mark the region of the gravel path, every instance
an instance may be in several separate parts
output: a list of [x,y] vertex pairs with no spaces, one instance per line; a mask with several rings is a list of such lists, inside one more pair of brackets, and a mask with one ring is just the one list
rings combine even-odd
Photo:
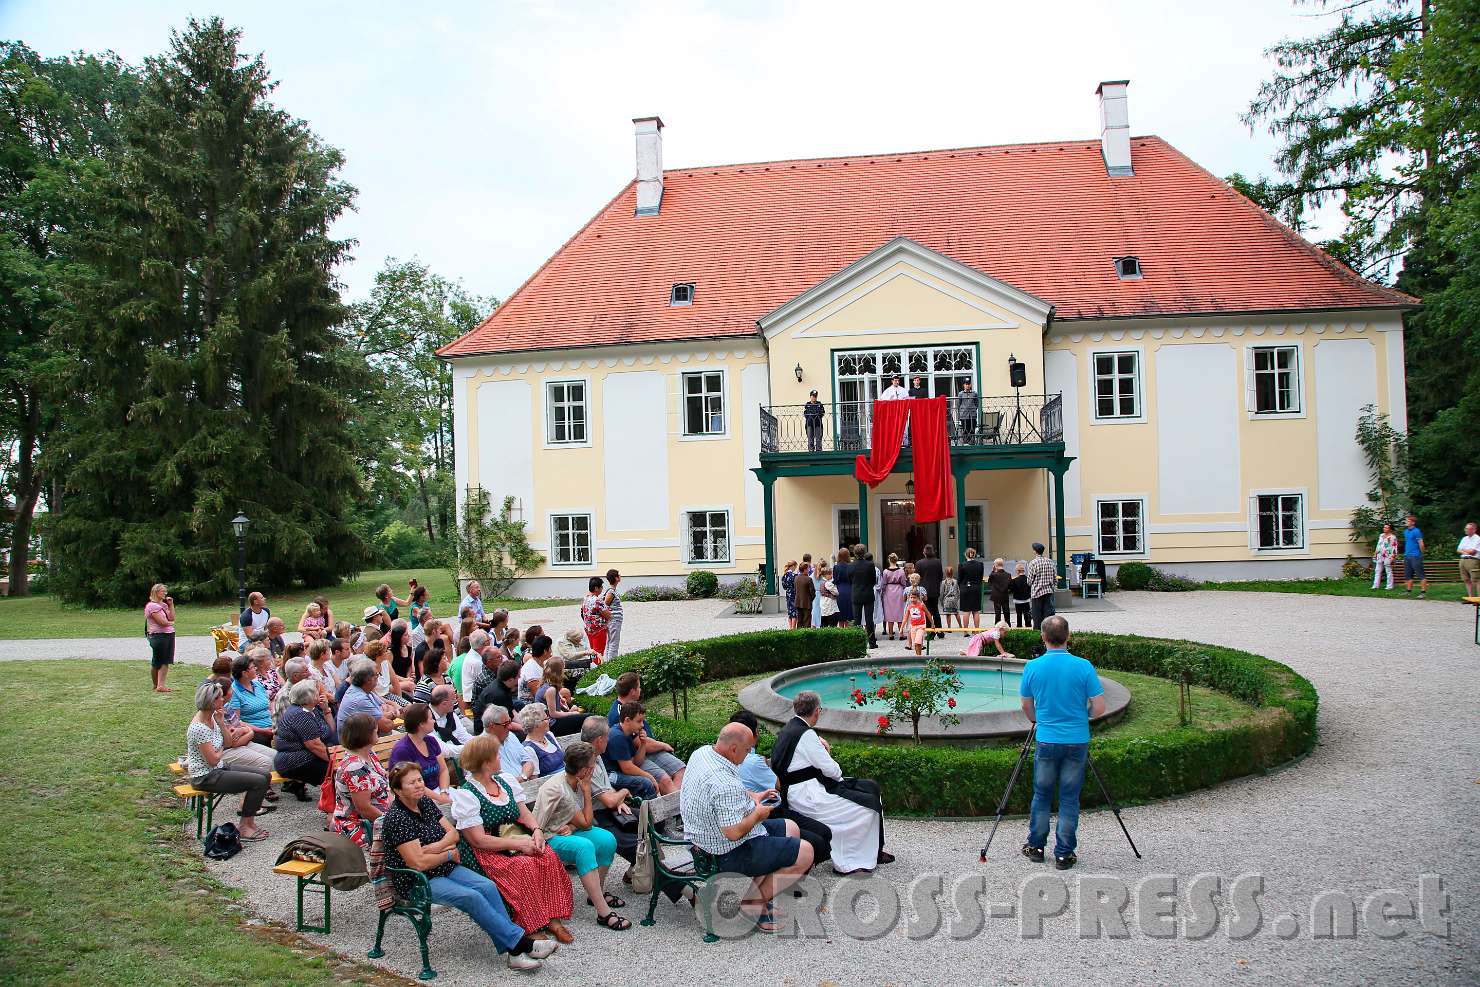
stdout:
[[[1175,800],[1126,810],[1125,819],[1145,857],[1135,860],[1110,813],[1087,813],[1080,821],[1080,867],[1065,876],[1016,855],[1025,830],[1020,818],[1004,821],[988,865],[975,860],[991,821],[889,820],[889,845],[900,859],[880,872],[909,903],[909,883],[921,875],[944,875],[946,927],[923,941],[909,938],[905,923],[867,942],[840,933],[839,906],[820,916],[826,936],[791,940],[760,936],[705,945],[689,909],[660,904],[657,926],[619,933],[593,927],[591,909],[579,904],[572,925],[578,940],[552,958],[543,977],[584,984],[726,984],[740,980],[791,987],[832,984],[1078,983],[1090,978],[1133,983],[1256,982],[1447,984],[1480,982],[1480,840],[1474,821],[1480,813],[1480,709],[1474,701],[1473,611],[1452,603],[1221,592],[1162,595],[1117,593],[1121,612],[1070,614],[1071,627],[1194,639],[1240,647],[1284,661],[1314,681],[1321,695],[1321,744],[1309,757],[1285,770]],[[1229,881],[1245,873],[1263,874],[1262,925],[1252,936],[1235,940],[1222,927],[1203,939],[1150,937],[1139,929],[1133,889],[1128,936],[1081,935],[1075,915],[1095,894],[1081,883],[1101,875],[1134,884],[1151,875],[1176,875],[1184,890],[1193,876],[1211,871]],[[222,879],[242,888],[260,915],[292,926],[292,884],[269,875],[270,866],[288,834],[320,828],[321,816],[289,799],[266,821],[274,837],[213,868]],[[992,917],[973,935],[952,927],[951,883],[960,875],[980,876],[987,904],[1015,902],[1024,879],[1043,874],[1068,891],[1068,910],[1044,923],[1042,939],[1024,939],[1016,919]],[[780,624],[779,618],[725,618],[718,603],[628,605],[624,639],[634,649],[651,642]],[[438,911],[431,950],[440,985],[482,984],[510,976],[476,928],[459,912]],[[1444,937],[1405,921],[1397,938],[1381,938],[1360,922],[1361,904],[1376,891],[1391,888],[1418,902],[1422,874],[1441,874],[1451,911],[1427,920],[1453,930]],[[366,890],[334,895],[334,943],[349,956],[363,956],[374,935],[374,911]],[[1316,939],[1311,930],[1311,900],[1325,891],[1344,892],[1359,906],[1358,931],[1350,938]],[[119,642],[9,642],[0,657],[115,657]],[[414,937],[404,920],[393,920],[384,963],[409,976],[419,971]],[[559,629],[572,625],[574,607],[518,615],[521,628],[537,618]],[[827,872],[818,877],[828,892],[844,884]],[[623,911],[635,921],[641,914],[635,901]]]

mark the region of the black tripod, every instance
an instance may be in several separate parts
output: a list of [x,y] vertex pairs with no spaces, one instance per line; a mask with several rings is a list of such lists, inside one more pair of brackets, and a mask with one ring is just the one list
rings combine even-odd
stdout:
[[[1035,744],[1034,731],[1030,731],[1025,741],[998,806],[995,820],[986,842],[980,853],[979,861],[986,862],[987,854],[1004,814],[1013,789],[1027,759],[1029,751]],[[1119,807],[1110,793],[1092,759],[1086,754],[1088,768],[1092,773],[1105,800],[1110,806],[1137,860],[1142,857],[1126,827],[1121,816]]]

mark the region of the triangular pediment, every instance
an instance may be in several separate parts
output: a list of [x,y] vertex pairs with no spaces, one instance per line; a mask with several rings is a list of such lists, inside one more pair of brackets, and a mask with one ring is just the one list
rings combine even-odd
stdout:
[[786,331],[795,338],[878,335],[905,332],[957,332],[963,330],[1017,329],[1028,323],[1043,327],[1053,308],[1047,302],[907,238],[896,238],[758,320],[758,324],[768,339]]

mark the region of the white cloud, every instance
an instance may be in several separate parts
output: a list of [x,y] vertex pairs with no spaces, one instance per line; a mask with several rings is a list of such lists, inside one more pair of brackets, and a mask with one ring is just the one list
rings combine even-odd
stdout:
[[[476,291],[506,296],[630,179],[633,167],[631,117],[658,112],[664,120],[667,167],[1098,136],[1094,87],[1102,79],[1129,78],[1132,133],[1158,133],[1217,175],[1270,173],[1275,142],[1237,119],[1272,68],[1261,52],[1284,36],[1314,32],[1324,21],[1299,14],[1287,0],[1256,0],[1230,17],[1228,7],[1180,2],[936,3],[453,3],[436,5],[265,2],[226,5],[221,15],[244,30],[247,50],[262,51],[279,85],[277,100],[347,154],[346,178],[360,189],[357,212],[340,223],[339,233],[358,239],[357,260],[341,273],[353,294],[363,293],[386,255],[417,256]],[[22,0],[0,11],[0,31],[47,53],[112,48],[132,61],[164,50],[170,28],[182,28],[194,5],[178,0],[128,3]]]

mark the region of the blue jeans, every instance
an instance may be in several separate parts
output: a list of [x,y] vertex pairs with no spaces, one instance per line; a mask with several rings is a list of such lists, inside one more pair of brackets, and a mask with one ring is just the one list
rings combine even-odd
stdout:
[[517,945],[526,932],[510,920],[502,898],[493,882],[469,869],[459,865],[446,876],[429,878],[431,897],[434,902],[449,905],[467,913],[482,930],[489,935],[500,954]]
[[653,782],[643,775],[629,775],[619,771],[608,771],[609,781],[613,789],[628,789],[631,794],[640,799],[647,800],[656,799],[658,794]]
[[1060,858],[1073,854],[1077,845],[1076,835],[1079,813],[1079,800],[1087,763],[1088,744],[1061,744],[1038,742],[1036,748],[1034,771],[1034,791],[1030,812],[1029,845],[1041,849],[1046,846],[1054,789],[1058,789],[1059,809],[1054,856]]

